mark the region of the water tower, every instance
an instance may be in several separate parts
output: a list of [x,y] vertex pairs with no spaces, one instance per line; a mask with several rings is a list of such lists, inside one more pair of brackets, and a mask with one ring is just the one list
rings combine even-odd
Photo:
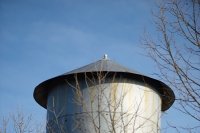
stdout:
[[84,133],[105,133],[110,132],[121,133],[139,133],[150,132],[159,133],[161,125],[161,115],[162,111],[165,111],[171,107],[174,101],[175,96],[171,88],[170,88],[165,84],[158,80],[154,79],[114,62],[107,58],[105,54],[103,59],[82,67],[47,80],[39,84],[34,91],[34,97],[37,103],[46,109],[47,109],[47,126],[46,128],[48,133],[53,132]]

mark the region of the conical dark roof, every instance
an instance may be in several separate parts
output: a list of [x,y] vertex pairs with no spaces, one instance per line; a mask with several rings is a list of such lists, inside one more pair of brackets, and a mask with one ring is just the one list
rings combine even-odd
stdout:
[[64,74],[63,75],[73,74],[78,73],[93,72],[101,71],[110,72],[120,72],[131,73],[135,74],[144,75],[140,73],[131,69],[121,65],[108,59],[103,59],[101,60],[100,60],[96,62],[92,63],[77,69],[71,71]]
[[70,75],[72,78],[72,75],[77,74],[81,74],[95,72],[111,72],[120,73],[121,75],[130,77],[130,78],[144,81],[144,79],[146,83],[150,84],[156,88],[160,94],[162,101],[162,111],[164,111],[168,109],[173,104],[175,97],[175,96],[171,88],[170,88],[166,85],[160,81],[157,80],[149,77],[145,75],[131,69],[123,66],[106,58],[103,59],[98,61],[79,68],[63,74],[45,81],[41,83],[35,88],[34,93],[34,97],[35,99],[42,107],[47,108],[47,97],[49,89],[49,84],[52,82],[56,82],[61,79],[66,78],[70,78]]

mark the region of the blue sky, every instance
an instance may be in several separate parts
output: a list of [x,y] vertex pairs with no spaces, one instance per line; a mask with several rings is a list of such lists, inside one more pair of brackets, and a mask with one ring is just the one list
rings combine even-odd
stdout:
[[[101,59],[105,53],[110,59],[123,65],[152,77],[152,73],[155,71],[154,62],[138,53],[144,54],[144,51],[140,48],[139,41],[140,36],[142,36],[143,27],[146,26],[148,30],[150,30],[152,35],[156,34],[153,30],[153,26],[150,22],[151,17],[149,12],[148,1],[132,0],[119,0],[115,1],[111,0],[45,0],[23,0],[19,1],[5,0],[1,0],[0,3],[0,95],[0,114],[7,111],[12,107],[16,107],[19,103],[25,106],[27,110],[31,109],[35,113],[45,113],[45,110],[36,103],[33,98],[33,93],[34,89],[37,85],[45,80]],[[177,112],[172,108],[167,111],[168,115],[163,117],[163,126],[166,126],[165,121],[170,120],[177,121],[174,116],[177,116]],[[179,120],[183,119],[180,115]]]

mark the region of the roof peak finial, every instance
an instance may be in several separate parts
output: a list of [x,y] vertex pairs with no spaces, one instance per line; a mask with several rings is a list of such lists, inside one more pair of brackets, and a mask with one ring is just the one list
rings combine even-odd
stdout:
[[109,59],[107,54],[104,54],[103,58],[104,60],[108,60]]

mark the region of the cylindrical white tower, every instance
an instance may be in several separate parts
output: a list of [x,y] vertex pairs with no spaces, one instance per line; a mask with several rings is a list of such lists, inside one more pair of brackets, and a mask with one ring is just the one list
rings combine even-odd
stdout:
[[34,91],[34,98],[40,105],[47,109],[47,118],[48,122],[47,127],[47,132],[51,132],[90,133],[102,132],[127,133],[139,133],[150,132],[159,133],[161,125],[161,111],[167,110],[174,103],[175,96],[172,90],[165,84],[159,81],[146,76],[123,66],[108,59],[106,55],[103,59],[98,61],[56,77],[43,82],[36,87]]

